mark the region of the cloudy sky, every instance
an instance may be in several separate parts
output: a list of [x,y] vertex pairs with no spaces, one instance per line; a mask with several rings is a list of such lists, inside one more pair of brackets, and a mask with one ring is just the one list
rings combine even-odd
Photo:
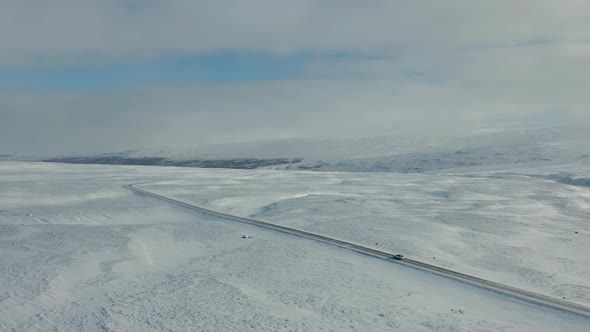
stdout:
[[481,126],[548,125],[590,122],[590,0],[431,0],[210,0],[0,0],[0,153],[59,154],[114,151],[159,146],[186,147],[213,143],[290,137],[372,135],[411,129],[470,130]]

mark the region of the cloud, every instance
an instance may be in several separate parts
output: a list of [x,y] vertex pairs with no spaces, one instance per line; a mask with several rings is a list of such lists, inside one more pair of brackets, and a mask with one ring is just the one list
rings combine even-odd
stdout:
[[588,38],[590,3],[583,0],[554,1],[546,0],[511,1],[507,0],[479,1],[464,0],[436,1],[374,0],[367,1],[337,0],[249,0],[222,0],[210,1],[176,0],[159,1],[151,0],[6,0],[1,3],[0,18],[0,66],[42,64],[47,65],[112,61],[135,61],[171,55],[194,55],[230,49],[243,49],[281,54],[291,54],[303,52],[355,52],[365,54],[394,54],[401,49],[429,50],[504,44],[510,45],[538,40],[576,40]]
[[408,129],[449,128],[472,128],[501,123],[522,122],[553,124],[549,121],[588,123],[590,119],[588,103],[590,60],[590,2],[579,0],[480,1],[312,0],[222,0],[210,1],[176,0],[161,1],[151,0],[4,0],[0,6],[0,68],[35,70],[45,67],[63,69],[99,65],[107,68],[180,56],[195,57],[223,52],[249,52],[280,57],[305,55],[299,74],[281,80],[232,83],[148,82],[134,81],[132,86],[81,92],[70,91],[0,90],[0,141],[4,150],[54,154],[110,151],[157,146],[191,146],[212,143],[297,136],[379,134]]
[[[273,138],[324,136],[379,135],[400,131],[440,129],[469,130],[486,126],[499,121],[508,122],[529,117],[558,118],[579,122],[590,120],[590,114],[565,103],[561,109],[531,108],[519,106],[510,98],[489,97],[479,88],[471,89],[461,85],[438,85],[419,83],[403,83],[369,79],[349,81],[335,80],[302,80],[185,85],[181,86],[158,86],[139,88],[133,91],[73,93],[43,92],[8,93],[0,94],[0,141],[12,147],[10,151],[26,151],[39,154],[92,153],[138,148],[161,147],[188,147],[209,144]],[[548,96],[545,100],[558,104]]]

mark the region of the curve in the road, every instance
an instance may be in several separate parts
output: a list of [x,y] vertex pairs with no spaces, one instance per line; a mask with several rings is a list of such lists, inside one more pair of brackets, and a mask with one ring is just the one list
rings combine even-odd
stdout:
[[579,315],[590,318],[590,308],[579,304],[529,291],[454,271],[429,264],[406,258],[401,260],[393,259],[396,255],[366,247],[356,244],[308,232],[249,218],[242,217],[220,212],[190,204],[138,188],[131,184],[124,187],[137,193],[152,197],[170,203],[189,209],[228,220],[244,223],[292,235],[311,239],[357,252],[363,254],[395,262],[399,264],[442,276],[449,278],[526,302]]

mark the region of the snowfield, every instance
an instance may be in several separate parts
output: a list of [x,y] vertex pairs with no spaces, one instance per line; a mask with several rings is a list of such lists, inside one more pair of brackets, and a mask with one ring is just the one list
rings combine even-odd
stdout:
[[104,166],[0,162],[0,331],[319,331],[588,331],[590,319],[529,304],[452,280],[305,239],[206,216],[130,192],[121,186],[129,184],[188,202],[237,215],[248,216],[343,239],[522,288],[584,304],[590,305],[590,188],[586,184],[590,176],[590,160],[561,165],[448,169],[439,174],[331,173],[261,170],[186,169],[162,167]]
[[479,166],[502,166],[507,168],[525,163],[532,163],[541,167],[566,163],[587,162],[590,157],[590,126],[559,126],[535,128],[490,128],[471,131],[443,132],[400,132],[386,136],[335,138],[298,138],[203,146],[190,149],[164,149],[136,150],[96,155],[63,156],[59,158],[50,158],[45,161],[90,164],[143,165],[176,166],[214,168],[235,168],[239,169],[258,168],[350,172],[373,172],[418,173]]

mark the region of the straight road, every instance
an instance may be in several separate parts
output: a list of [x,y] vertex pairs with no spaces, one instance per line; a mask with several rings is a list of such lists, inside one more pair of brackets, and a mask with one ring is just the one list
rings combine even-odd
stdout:
[[576,303],[532,292],[484,279],[465,274],[407,258],[396,259],[397,255],[377,250],[352,243],[304,231],[253,219],[232,215],[197,206],[138,188],[132,184],[123,186],[137,193],[155,198],[173,204],[209,215],[229,220],[248,224],[276,231],[317,241],[354,251],[363,254],[397,263],[406,266],[462,282],[480,288],[485,289],[521,301],[583,316],[590,319],[590,308]]

